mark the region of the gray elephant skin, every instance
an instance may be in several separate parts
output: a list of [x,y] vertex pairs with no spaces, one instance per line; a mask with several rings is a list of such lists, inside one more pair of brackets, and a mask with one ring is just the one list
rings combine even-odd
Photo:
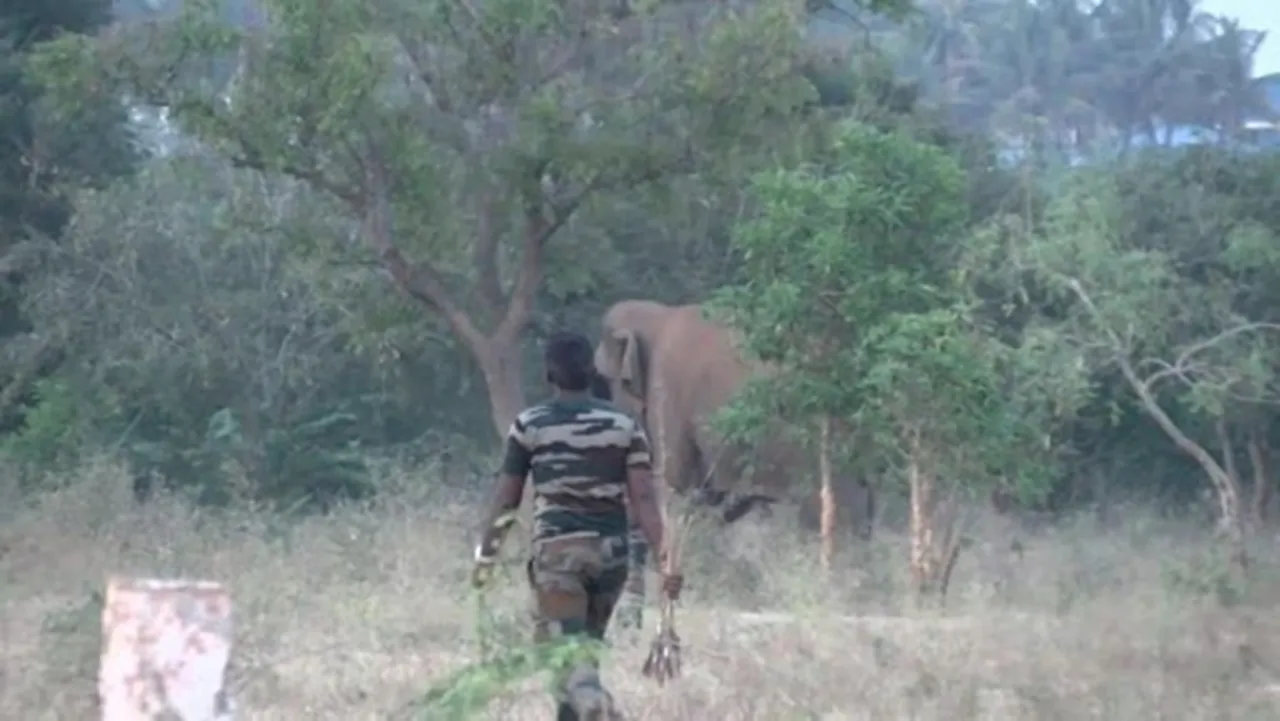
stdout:
[[[801,524],[816,529],[819,503],[815,456],[778,433],[765,433],[766,440],[749,449],[728,443],[709,426],[712,415],[725,406],[753,375],[762,372],[738,351],[727,328],[706,318],[698,305],[671,306],[648,300],[626,300],[613,305],[605,314],[594,360],[598,372],[609,381],[614,402],[642,419],[654,447],[655,467],[662,468],[667,484],[675,491],[721,509],[721,518],[730,523],[756,507],[787,499],[797,499]],[[871,537],[875,501],[872,489],[862,480],[835,478],[838,524],[862,539]]]

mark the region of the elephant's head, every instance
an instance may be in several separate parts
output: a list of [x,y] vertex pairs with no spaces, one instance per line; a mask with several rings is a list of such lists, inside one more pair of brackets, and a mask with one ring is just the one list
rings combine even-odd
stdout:
[[613,306],[605,315],[600,339],[595,352],[594,362],[598,372],[609,381],[614,402],[640,417],[644,414],[650,390],[649,373],[649,354],[650,348],[671,308],[651,301],[624,301]]
[[614,401],[637,414],[642,413],[646,402],[647,368],[647,350],[639,333],[633,328],[616,328],[606,331],[596,348],[595,363],[598,373],[609,381]]

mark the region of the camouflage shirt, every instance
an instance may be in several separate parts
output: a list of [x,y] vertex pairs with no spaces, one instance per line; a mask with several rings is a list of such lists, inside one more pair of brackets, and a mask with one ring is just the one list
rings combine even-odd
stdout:
[[628,468],[649,468],[651,463],[649,443],[642,427],[630,416],[609,402],[593,399],[565,401],[556,399],[531,407],[518,416],[508,433],[503,472],[518,477],[531,476],[534,495],[534,540],[588,533],[625,536],[628,530],[626,475]]

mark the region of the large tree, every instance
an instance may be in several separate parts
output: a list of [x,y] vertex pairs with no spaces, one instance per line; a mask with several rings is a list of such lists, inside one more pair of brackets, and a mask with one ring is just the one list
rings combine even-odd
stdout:
[[[759,147],[803,99],[807,87],[794,70],[800,6],[779,0],[737,8],[694,2],[662,3],[640,7],[514,0],[479,3],[342,0],[267,0],[246,29],[228,26],[211,10],[194,4],[176,19],[154,22],[101,43],[66,43],[45,55],[45,76],[62,79],[68,102],[92,88],[109,87],[169,108],[176,123],[243,166],[293,176],[341,200],[357,229],[354,234],[405,294],[444,317],[478,364],[486,380],[495,428],[502,433],[525,401],[519,338],[533,317],[536,294],[550,273],[598,250],[582,245],[591,234],[577,223],[583,209],[682,176],[715,170],[748,148]],[[240,60],[228,88],[203,82],[213,62],[232,54]]]
[[[733,240],[746,258],[740,284],[721,290],[715,307],[738,329],[746,349],[778,370],[766,380],[751,385],[723,422],[732,434],[749,436],[774,416],[818,428],[823,451],[829,451],[835,418],[847,421],[856,458],[881,470],[885,479],[900,479],[910,499],[911,565],[916,589],[926,595],[943,594],[960,545],[956,519],[960,493],[1011,484],[1024,491],[1046,477],[1040,434],[1049,427],[1048,400],[1074,400],[1078,386],[1060,384],[1064,377],[1034,343],[1007,344],[992,334],[975,311],[963,273],[965,217],[963,171],[945,152],[899,133],[885,133],[853,122],[844,126],[820,163],[758,175],[753,187],[761,212],[739,228]],[[824,558],[831,554],[833,506],[824,503]],[[834,496],[829,472],[821,474],[824,501]]]

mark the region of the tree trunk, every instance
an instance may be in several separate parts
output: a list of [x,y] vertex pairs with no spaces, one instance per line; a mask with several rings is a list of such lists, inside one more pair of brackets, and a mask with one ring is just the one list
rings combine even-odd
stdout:
[[820,439],[819,444],[820,506],[820,563],[824,572],[830,573],[833,558],[835,550],[836,502],[833,487],[831,453],[831,418],[825,414],[819,418]]
[[499,438],[505,437],[513,421],[525,406],[526,398],[523,386],[522,361],[518,340],[497,337],[485,339],[482,343],[468,346],[476,358],[485,379],[494,425]]
[[[1159,404],[1147,384],[1139,378],[1128,359],[1122,356],[1119,363],[1123,375],[1134,389],[1146,411],[1179,448],[1195,459],[1209,477],[1219,505],[1218,533],[1228,543],[1231,562],[1242,572],[1248,567],[1248,557],[1241,510],[1239,487],[1236,479],[1201,445],[1185,434]],[[1219,436],[1225,438],[1225,430],[1220,422]],[[1225,452],[1231,452],[1228,445]]]
[[919,430],[914,428],[907,431],[909,496],[910,508],[910,569],[917,603],[943,602],[959,555],[959,540],[956,530],[957,509],[954,497],[941,498],[938,481],[923,445]]
[[1250,431],[1247,448],[1252,470],[1253,494],[1251,506],[1251,521],[1256,528],[1262,528],[1267,520],[1268,509],[1273,492],[1273,481],[1270,475],[1271,448],[1268,439],[1255,428]]

